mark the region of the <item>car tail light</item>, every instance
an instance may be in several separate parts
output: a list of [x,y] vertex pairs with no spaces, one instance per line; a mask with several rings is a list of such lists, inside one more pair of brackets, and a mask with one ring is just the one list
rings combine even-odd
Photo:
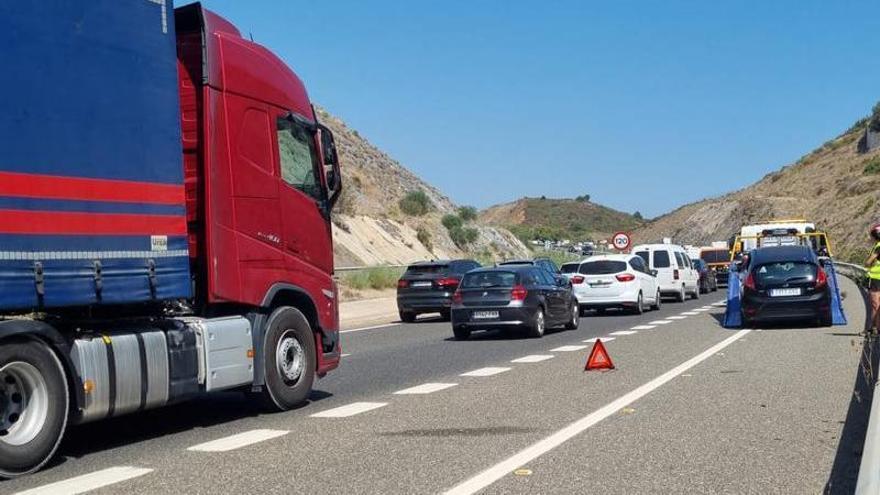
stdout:
[[455,304],[461,304],[463,301],[463,296],[460,290],[456,290],[453,295],[452,298],[452,302]]
[[818,270],[815,285],[817,289],[825,287],[827,285],[828,281],[827,275],[824,269],[820,267]]
[[636,277],[632,274],[628,273],[624,273],[616,275],[616,279],[620,282],[629,282],[635,280]]
[[745,287],[751,290],[756,290],[756,288],[754,276],[752,273],[749,273],[744,282],[744,287]]
[[528,293],[527,289],[521,285],[515,285],[511,291],[511,301],[524,301]]
[[571,283],[574,284],[581,284],[585,281],[585,277],[581,276],[575,276],[571,278]]
[[679,280],[680,276],[679,271],[678,269],[674,269],[673,272],[673,279],[675,280]]
[[399,281],[398,279],[397,287],[400,288],[408,288],[409,286],[409,282],[408,280],[400,279]]
[[443,287],[457,287],[460,281],[459,279],[452,277],[440,278],[437,282],[436,282],[438,286]]

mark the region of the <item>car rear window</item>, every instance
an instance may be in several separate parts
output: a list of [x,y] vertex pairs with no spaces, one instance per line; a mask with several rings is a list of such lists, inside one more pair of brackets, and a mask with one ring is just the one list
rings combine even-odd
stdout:
[[407,268],[406,275],[413,275],[417,276],[424,275],[443,274],[448,272],[449,268],[449,264],[433,264],[431,265],[412,265]]
[[668,251],[653,251],[653,257],[654,261],[652,266],[655,268],[666,268],[670,267],[670,259]]
[[566,263],[561,266],[561,273],[567,274],[572,273],[577,273],[579,267],[579,263]]
[[588,275],[598,275],[613,274],[626,271],[627,267],[627,263],[622,261],[602,260],[582,263],[579,270],[581,274]]
[[460,285],[461,288],[483,288],[506,287],[513,287],[516,279],[516,274],[512,272],[502,271],[488,271],[484,272],[470,273],[465,275]]
[[784,261],[778,262],[767,263],[757,266],[754,270],[757,284],[761,286],[776,285],[788,283],[810,282],[814,280],[817,273],[816,266],[810,263],[804,262],[792,262]]
[[707,263],[721,263],[728,262],[730,258],[730,253],[726,250],[713,250],[709,251],[701,251],[700,258]]

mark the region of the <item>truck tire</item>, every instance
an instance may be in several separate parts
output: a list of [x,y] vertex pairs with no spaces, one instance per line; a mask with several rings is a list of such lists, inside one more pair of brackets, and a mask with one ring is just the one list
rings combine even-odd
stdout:
[[9,478],[35,472],[51,459],[60,443],[67,425],[70,399],[65,370],[55,353],[46,345],[38,341],[16,341],[5,341],[0,346],[0,478]]
[[263,399],[268,408],[281,411],[289,410],[303,404],[309,397],[314,379],[316,366],[315,336],[307,318],[296,308],[284,306],[276,309],[269,318],[266,331],[263,355],[265,374],[265,385],[263,389]]

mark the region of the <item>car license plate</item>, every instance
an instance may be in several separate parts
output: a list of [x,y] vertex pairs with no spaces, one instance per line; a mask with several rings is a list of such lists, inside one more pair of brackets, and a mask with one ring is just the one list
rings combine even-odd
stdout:
[[778,297],[797,296],[801,295],[801,288],[782,288],[780,289],[771,289],[770,294],[771,297]]
[[500,316],[498,311],[474,311],[472,314],[472,318],[476,320],[492,319],[496,319]]
[[412,282],[411,287],[418,288],[430,287],[433,285],[431,281],[415,281],[417,282]]

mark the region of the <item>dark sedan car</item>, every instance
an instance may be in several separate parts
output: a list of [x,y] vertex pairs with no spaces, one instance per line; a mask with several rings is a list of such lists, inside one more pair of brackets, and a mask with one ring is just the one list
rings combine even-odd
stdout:
[[471,260],[450,260],[415,263],[409,266],[398,282],[397,293],[397,303],[401,322],[414,322],[419,314],[428,313],[440,313],[443,319],[449,319],[452,296],[465,273],[481,266],[478,262]]
[[452,327],[456,339],[467,339],[473,330],[485,330],[503,328],[524,328],[529,337],[541,338],[547,327],[562,326],[568,329],[576,329],[579,323],[579,311],[577,299],[573,295],[570,283],[563,277],[555,277],[543,269],[528,265],[508,265],[499,267],[474,270],[466,274],[454,295],[452,310]]
[[742,311],[744,324],[748,326],[758,322],[789,320],[813,320],[824,326],[831,325],[831,296],[827,275],[814,252],[808,246],[778,246],[755,249],[750,253],[748,265],[745,269],[742,291]]
[[698,271],[699,277],[698,285],[701,293],[707,293],[717,291],[718,287],[718,284],[715,271],[710,268],[706,263],[700,259],[692,259],[693,266]]

